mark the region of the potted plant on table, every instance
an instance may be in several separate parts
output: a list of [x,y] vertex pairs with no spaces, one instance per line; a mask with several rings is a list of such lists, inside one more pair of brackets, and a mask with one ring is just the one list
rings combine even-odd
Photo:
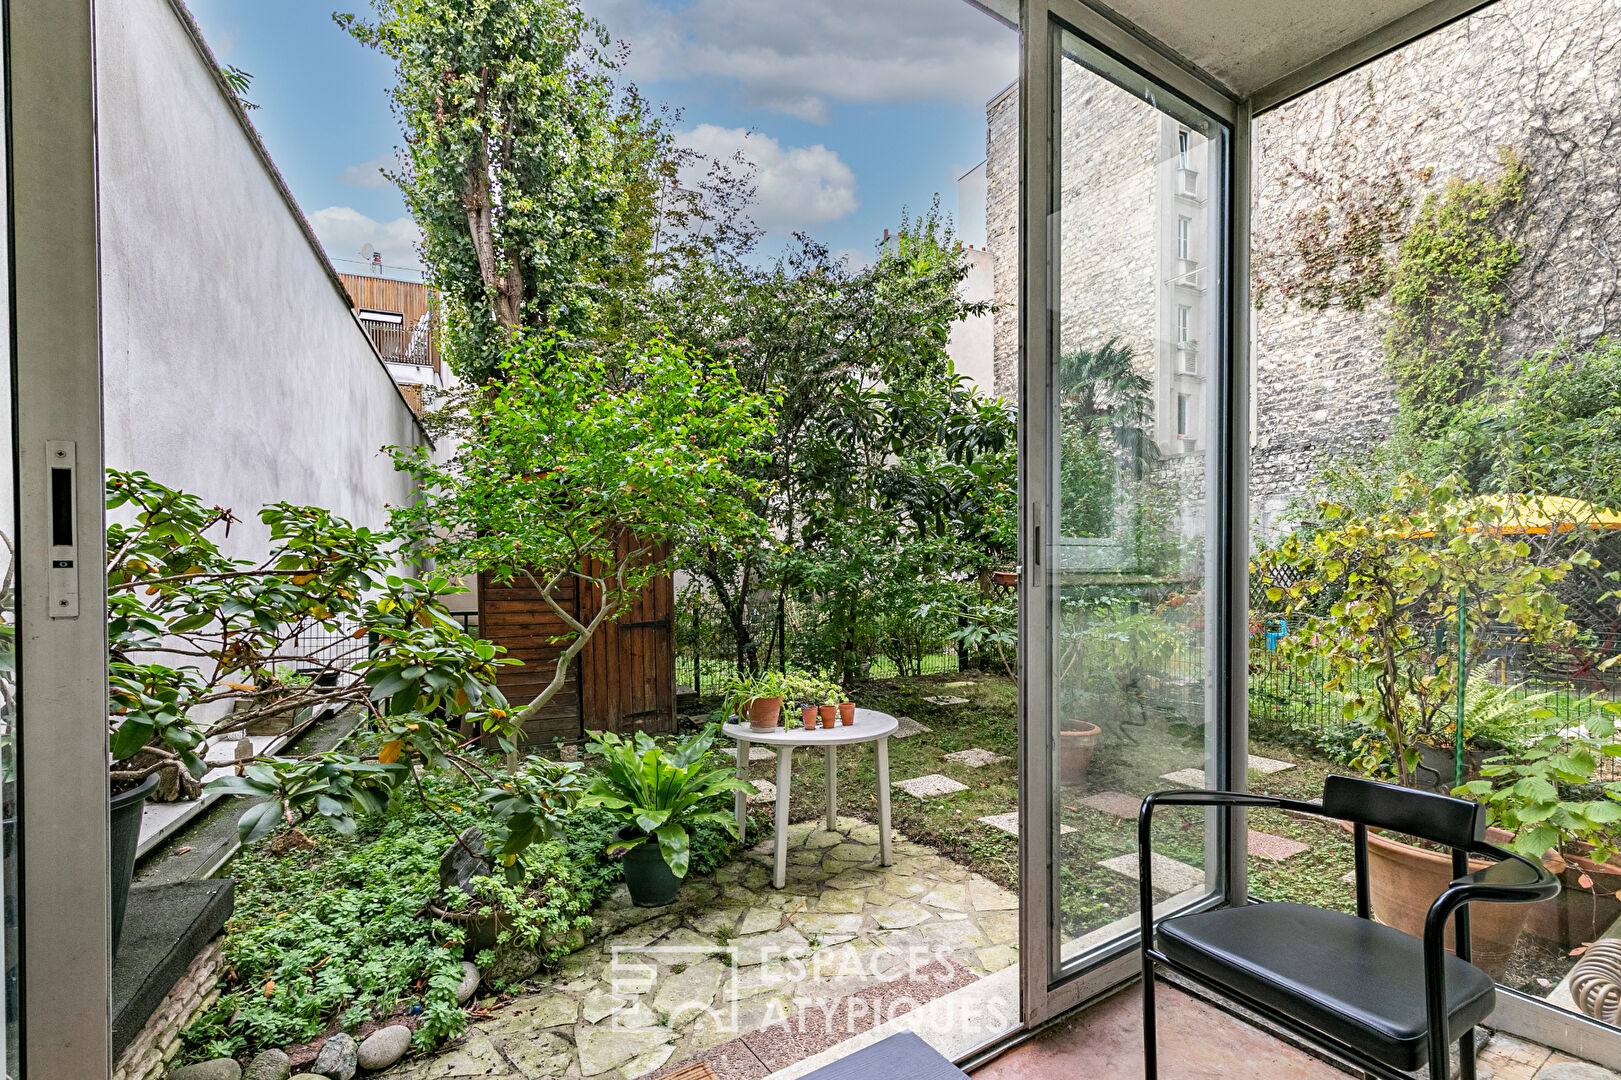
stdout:
[[715,797],[750,788],[725,768],[710,765],[717,728],[710,724],[701,732],[679,740],[667,749],[647,733],[638,731],[629,740],[610,732],[590,732],[587,753],[601,757],[600,766],[580,800],[580,806],[601,806],[623,824],[607,850],[623,857],[624,878],[633,903],[643,908],[671,904],[689,870],[690,830],[704,820],[721,826],[736,839],[739,830],[732,810],[715,805]]
[[[1278,655],[1315,673],[1326,670],[1325,690],[1338,694],[1346,717],[1363,727],[1352,764],[1368,775],[1415,787],[1436,786],[1424,768],[1426,747],[1452,752],[1458,732],[1460,684],[1482,657],[1485,628],[1505,623],[1530,644],[1563,640],[1575,631],[1554,588],[1573,566],[1589,561],[1584,554],[1535,561],[1527,544],[1505,527],[1500,510],[1487,501],[1460,499],[1460,486],[1452,479],[1429,487],[1409,476],[1397,483],[1385,508],[1367,515],[1339,503],[1321,503],[1321,524],[1311,532],[1298,531],[1256,559],[1251,569],[1271,605],[1289,618],[1293,632],[1278,642]],[[1383,836],[1370,836],[1370,884],[1375,917],[1410,933],[1421,934],[1424,914],[1452,877],[1449,855]],[[1471,921],[1476,963],[1493,975],[1500,973],[1529,912],[1521,905],[1488,905]],[[1454,787],[1449,776],[1440,790]]]
[[757,675],[735,675],[723,690],[727,706],[740,721],[747,720],[752,728],[765,731],[778,727],[784,699],[796,698],[801,687],[800,675],[768,669]]

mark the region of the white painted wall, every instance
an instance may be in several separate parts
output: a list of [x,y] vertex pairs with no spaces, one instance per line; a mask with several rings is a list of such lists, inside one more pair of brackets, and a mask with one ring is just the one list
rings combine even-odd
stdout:
[[266,535],[256,516],[260,505],[279,500],[321,505],[360,524],[382,525],[387,505],[409,497],[409,486],[380,448],[426,441],[279,179],[241,121],[183,13],[168,0],[124,0],[99,6],[96,30],[101,208],[102,305],[106,459],[111,467],[143,469],[158,480],[234,510],[245,524],[233,527],[226,547],[239,558],[263,553]]
[[[968,317],[953,324],[949,332],[947,351],[956,373],[965,376],[987,396],[995,396],[993,316],[987,313]],[[958,287],[959,297],[968,302],[990,302],[993,297],[993,255],[981,247],[964,247],[969,267],[968,273]]]

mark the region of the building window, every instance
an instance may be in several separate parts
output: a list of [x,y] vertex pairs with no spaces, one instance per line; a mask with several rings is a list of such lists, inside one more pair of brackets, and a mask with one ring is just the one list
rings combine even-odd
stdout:
[[1191,156],[1190,152],[1191,134],[1187,129],[1178,129],[1178,158],[1179,168],[1186,170],[1191,168]]
[[1178,305],[1177,312],[1176,340],[1178,344],[1186,345],[1190,340],[1191,308],[1185,305]]
[[1190,437],[1188,428],[1189,394],[1178,394],[1176,406],[1176,425],[1177,437],[1186,439]]
[[1178,258],[1186,261],[1191,259],[1191,228],[1192,222],[1191,218],[1184,216],[1178,216],[1177,223],[1177,244]]

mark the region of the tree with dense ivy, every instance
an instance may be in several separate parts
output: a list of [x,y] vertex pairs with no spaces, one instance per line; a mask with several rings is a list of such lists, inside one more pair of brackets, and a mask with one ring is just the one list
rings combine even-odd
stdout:
[[422,256],[446,305],[446,352],[461,374],[477,382],[497,372],[502,349],[523,328],[578,333],[591,326],[596,290],[624,252],[619,244],[638,216],[626,206],[635,197],[647,201],[646,177],[657,155],[657,122],[634,94],[620,95],[606,31],[583,14],[574,0],[373,0],[374,21],[339,13],[338,24],[394,61],[397,80],[389,95],[406,139],[401,164],[393,178],[423,235]]
[[[758,465],[770,428],[769,402],[744,388],[730,366],[664,340],[599,351],[534,334],[510,344],[490,385],[468,389],[453,401],[459,444],[447,461],[420,447],[394,448],[395,462],[419,485],[418,499],[394,510],[394,524],[442,569],[459,574],[486,573],[498,582],[527,581],[565,628],[549,683],[529,702],[515,703],[518,723],[534,717],[563,688],[570,663],[603,625],[621,617],[651,581],[674,570],[674,552],[695,547],[727,551],[759,540],[754,509],[765,493],[750,471]],[[597,595],[599,603],[589,614],[577,613],[564,599],[575,593]]]

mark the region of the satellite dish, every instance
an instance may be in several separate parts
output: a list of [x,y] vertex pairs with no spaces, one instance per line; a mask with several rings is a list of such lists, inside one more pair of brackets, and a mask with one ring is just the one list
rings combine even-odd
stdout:
[[375,251],[374,246],[368,243],[363,246],[359,253],[363,261],[371,261]]

